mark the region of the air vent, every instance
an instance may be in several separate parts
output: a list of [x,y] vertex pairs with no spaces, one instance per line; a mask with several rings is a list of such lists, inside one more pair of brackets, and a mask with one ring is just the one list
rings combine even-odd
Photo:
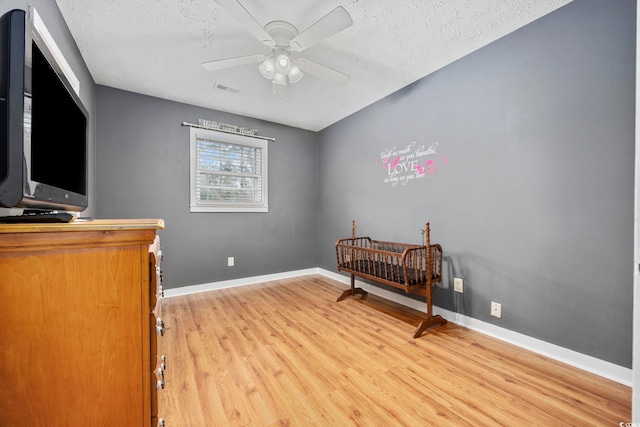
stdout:
[[216,82],[213,86],[214,89],[218,89],[224,91],[236,94],[240,93],[240,90],[235,88],[230,87],[225,85],[220,84]]

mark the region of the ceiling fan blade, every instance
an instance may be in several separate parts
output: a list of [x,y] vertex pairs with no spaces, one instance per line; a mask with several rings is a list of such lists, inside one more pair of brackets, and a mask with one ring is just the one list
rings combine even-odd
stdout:
[[317,63],[300,57],[296,62],[300,69],[319,78],[333,83],[339,86],[344,86],[348,83],[350,76],[323,65]]
[[255,37],[269,47],[274,47],[276,43],[273,39],[256,20],[244,7],[238,0],[214,0],[217,4],[240,23],[244,25]]
[[317,21],[297,36],[290,41],[290,49],[297,51],[301,51],[320,41],[321,41],[353,25],[353,20],[347,11],[343,7],[339,6]]
[[261,61],[267,58],[267,55],[259,54],[245,56],[232,58],[216,60],[202,63],[203,67],[208,70],[213,71],[237,66]]

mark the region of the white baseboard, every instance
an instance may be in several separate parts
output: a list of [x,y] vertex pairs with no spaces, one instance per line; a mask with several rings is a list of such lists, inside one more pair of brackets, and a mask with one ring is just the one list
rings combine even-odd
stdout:
[[308,269],[279,273],[257,276],[245,278],[216,282],[188,286],[170,289],[164,290],[164,297],[172,297],[223,289],[243,286],[265,282],[314,274],[322,274],[319,268]]
[[[605,361],[497,326],[454,312],[434,306],[434,314],[440,314],[446,319],[456,324],[515,345],[533,352],[567,364],[630,387],[633,387],[632,369],[627,368]],[[350,277],[320,268],[309,269],[217,282],[165,290],[165,297],[171,297],[241,286],[313,274],[319,274],[345,284],[350,285]],[[426,307],[424,302],[399,294],[356,280],[358,286],[375,295],[426,313]]]

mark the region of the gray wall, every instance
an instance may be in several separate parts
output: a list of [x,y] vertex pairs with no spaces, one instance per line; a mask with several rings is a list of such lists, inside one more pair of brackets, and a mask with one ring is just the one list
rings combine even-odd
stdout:
[[[436,291],[435,302],[438,306],[626,367],[631,367],[634,161],[635,0],[576,0],[570,4],[415,83],[321,132],[319,158],[319,265],[335,272],[334,242],[349,235],[351,219],[358,221],[358,234],[384,240],[421,242],[420,230],[426,220],[431,222],[432,240],[442,244],[445,252],[445,287]],[[438,172],[393,187],[384,181],[388,174],[382,167],[380,154],[385,148],[404,148],[412,141],[427,147],[438,141],[436,154],[424,157],[435,160]],[[452,293],[453,275],[465,279],[465,294]],[[491,300],[502,304],[502,319],[489,317]]]
[[[32,0],[28,2],[20,0],[1,0],[0,5],[0,14],[15,9],[28,10],[28,5],[35,7],[64,56],[76,75],[80,82],[80,97],[89,114],[88,127],[88,152],[89,162],[88,181],[89,205],[82,215],[87,216],[93,215],[96,197],[94,172],[95,168],[95,116],[94,111],[95,85],[93,79],[88,70],[73,38],[55,2],[50,0]],[[12,210],[0,208],[0,215],[13,215],[21,213],[21,210]]]
[[[99,218],[163,218],[167,228],[160,233],[165,254],[164,285],[169,288],[317,267],[317,134],[307,131],[101,86],[97,86],[97,177],[99,198],[97,209]],[[182,122],[196,123],[200,118],[258,129],[261,135],[277,138],[269,144],[269,213],[189,213],[189,127],[180,126]],[[235,256],[235,267],[227,267],[228,256]]]

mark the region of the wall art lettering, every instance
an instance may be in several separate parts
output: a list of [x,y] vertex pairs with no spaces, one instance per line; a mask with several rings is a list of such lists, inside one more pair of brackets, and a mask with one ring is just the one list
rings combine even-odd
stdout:
[[445,165],[448,161],[447,155],[438,155],[437,150],[439,146],[438,142],[433,142],[430,146],[422,145],[418,145],[414,140],[405,147],[399,150],[396,146],[384,149],[380,154],[380,158],[376,161],[386,173],[383,183],[388,183],[392,186],[403,185],[415,180],[424,178],[430,175],[438,172],[439,168]]

